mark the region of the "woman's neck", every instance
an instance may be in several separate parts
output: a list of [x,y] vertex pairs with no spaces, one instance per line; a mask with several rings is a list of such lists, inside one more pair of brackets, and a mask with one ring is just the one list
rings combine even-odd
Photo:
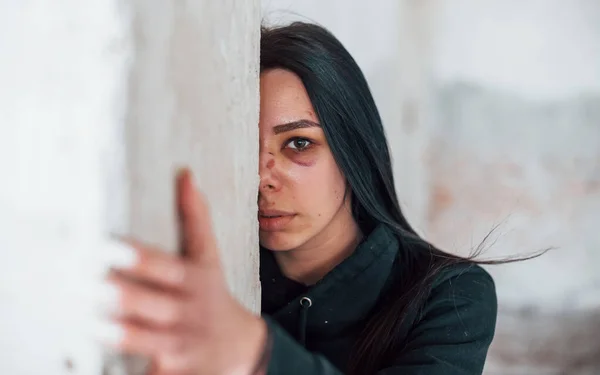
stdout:
[[362,233],[351,215],[343,215],[339,215],[327,227],[301,247],[296,249],[280,252],[273,252],[279,266],[286,277],[306,285],[313,285],[345,259],[352,254],[362,239]]

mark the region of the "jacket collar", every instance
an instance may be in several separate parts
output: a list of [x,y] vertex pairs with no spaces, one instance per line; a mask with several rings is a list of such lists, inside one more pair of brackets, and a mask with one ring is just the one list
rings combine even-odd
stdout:
[[[380,223],[363,241],[350,256],[331,271],[320,281],[312,287],[305,287],[287,278],[283,275],[270,251],[261,248],[261,273],[263,311],[267,313],[295,337],[306,332],[309,342],[311,337],[336,335],[352,327],[365,318],[372,309],[385,288],[398,252],[398,240],[388,227]],[[298,321],[300,320],[301,302],[302,298],[309,298],[312,303],[306,314],[303,333],[298,332]]]

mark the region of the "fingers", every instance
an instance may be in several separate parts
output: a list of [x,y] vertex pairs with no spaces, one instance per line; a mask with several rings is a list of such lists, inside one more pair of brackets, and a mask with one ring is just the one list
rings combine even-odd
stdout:
[[207,323],[215,319],[222,311],[223,300],[221,293],[228,293],[219,260],[219,253],[211,224],[211,219],[207,203],[194,186],[191,174],[187,169],[177,176],[177,208],[182,249],[185,256],[166,253],[133,240],[120,242],[117,247],[123,255],[116,269],[109,277],[109,281],[116,289],[116,301],[110,326],[114,326],[115,330],[101,330],[114,339],[105,342],[124,352],[139,354],[153,359],[153,374],[162,375],[189,374],[193,364],[210,363],[214,358],[198,358],[208,346],[199,344],[211,325]]
[[177,255],[168,253],[142,244],[133,240],[128,240],[127,242],[136,259],[129,267],[125,267],[118,269],[125,275],[143,282],[153,284],[161,288],[167,289],[183,293],[189,292],[189,284],[188,280],[190,273],[189,266]]
[[109,310],[121,318],[139,320],[153,326],[165,328],[169,327],[184,326],[187,318],[185,309],[198,284],[196,280],[197,274],[190,263],[176,255],[167,253],[138,243],[130,240],[122,246],[136,255],[134,261],[129,266],[117,269],[109,274],[108,279],[109,283],[115,287],[115,296],[113,304]]
[[151,329],[142,324],[132,321],[122,320],[119,324],[122,330],[122,334],[121,338],[111,343],[113,347],[117,349],[121,352],[145,356],[153,359],[151,374],[189,374],[194,360],[190,336],[184,333],[173,330],[161,330]]
[[112,313],[123,319],[142,322],[153,327],[166,328],[185,327],[187,302],[184,296],[178,296],[168,292],[161,291],[160,289],[152,288],[132,280],[125,276],[114,273],[109,278],[109,282],[113,283],[118,289],[117,305],[112,309]]
[[151,329],[139,323],[131,321],[122,321],[121,325],[123,332],[123,338],[115,345],[124,352],[146,355],[155,357],[162,352],[179,353],[183,352],[185,348],[185,336],[177,333],[173,330],[166,330],[160,331],[155,329]]
[[218,250],[211,223],[210,211],[206,200],[198,191],[193,181],[191,173],[188,169],[184,169],[179,174],[177,178],[177,202],[179,218],[179,222],[181,233],[182,247],[186,256],[191,260],[195,262],[202,262],[208,264],[218,264]]

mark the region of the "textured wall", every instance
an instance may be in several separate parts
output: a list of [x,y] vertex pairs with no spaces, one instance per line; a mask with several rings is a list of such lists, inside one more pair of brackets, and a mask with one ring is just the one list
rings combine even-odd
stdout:
[[489,267],[496,280],[500,302],[499,328],[487,371],[491,374],[574,374],[598,371],[600,288],[600,237],[596,232],[600,217],[600,9],[599,1],[521,0],[382,0],[368,4],[333,1],[263,0],[264,14],[272,20],[306,19],[320,22],[334,32],[350,50],[367,76],[381,111],[392,150],[398,191],[407,216],[420,232],[446,250],[467,255],[495,226],[499,226],[485,245],[484,258],[527,255],[552,245],[557,248],[542,258],[516,265]]
[[596,271],[600,260],[600,237],[597,230],[600,213],[600,3],[592,0],[579,0],[567,3],[559,1],[485,1],[447,0],[432,17],[436,26],[432,46],[432,102],[431,141],[425,165],[431,170],[431,190],[427,232],[432,240],[454,251],[463,253],[481,240],[495,225],[500,225],[486,245],[485,258],[527,254],[549,246],[556,248],[539,259],[509,266],[489,267],[497,282],[500,305],[498,332],[491,353],[488,369],[490,374],[594,374],[600,372],[600,274]]
[[257,310],[258,298],[256,201],[258,142],[258,35],[259,7],[254,1],[85,1],[65,0],[50,2],[34,0],[23,2],[0,2],[0,175],[0,265],[0,373],[15,375],[101,374],[102,355],[88,334],[98,334],[94,311],[102,290],[97,277],[106,265],[106,238],[110,232],[133,234],[153,243],[171,247],[175,244],[171,180],[178,165],[191,164],[200,185],[209,198],[232,290],[248,307]]

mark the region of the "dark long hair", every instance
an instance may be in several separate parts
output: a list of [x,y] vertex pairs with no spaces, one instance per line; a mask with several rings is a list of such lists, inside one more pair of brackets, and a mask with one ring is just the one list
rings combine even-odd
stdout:
[[[345,177],[351,193],[353,215],[363,233],[368,233],[382,222],[394,231],[403,249],[403,264],[409,264],[411,272],[400,280],[380,303],[381,307],[368,319],[355,347],[348,370],[351,374],[372,375],[390,360],[392,355],[397,354],[407,333],[403,323],[419,312],[426,299],[435,276],[448,265],[463,262],[473,262],[472,258],[463,258],[443,252],[421,238],[410,225],[402,213],[396,193],[389,149],[381,119],[366,80],[356,62],[340,42],[325,28],[312,24],[297,22],[287,26],[262,29],[260,51],[261,71],[277,68],[289,70],[299,76],[304,84],[337,164]],[[498,263],[492,261],[480,263]]]

